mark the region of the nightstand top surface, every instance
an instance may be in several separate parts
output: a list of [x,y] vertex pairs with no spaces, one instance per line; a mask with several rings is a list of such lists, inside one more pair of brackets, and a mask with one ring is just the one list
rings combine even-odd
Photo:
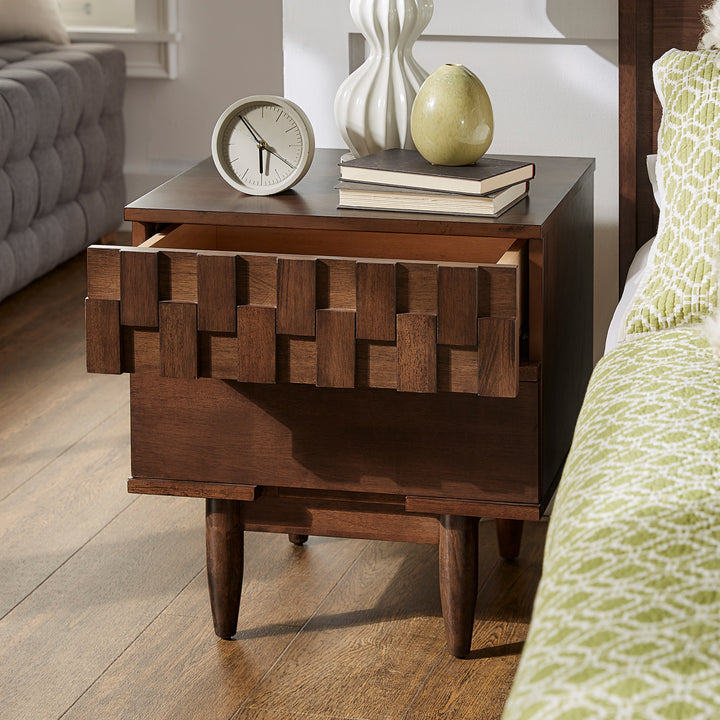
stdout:
[[125,219],[138,222],[216,224],[231,226],[284,227],[391,232],[469,235],[510,235],[516,237],[538,237],[544,224],[585,174],[594,170],[594,160],[590,158],[506,156],[536,163],[536,176],[531,182],[528,197],[509,209],[498,218],[476,217],[461,215],[339,209],[337,203],[338,162],[342,154],[341,150],[317,149],[309,173],[294,189],[278,195],[261,197],[244,195],[229,186],[221,179],[210,157],[127,205]]

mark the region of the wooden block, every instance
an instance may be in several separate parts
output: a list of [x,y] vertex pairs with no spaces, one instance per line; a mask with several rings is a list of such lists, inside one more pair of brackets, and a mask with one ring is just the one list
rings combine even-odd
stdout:
[[358,340],[356,344],[356,387],[364,387],[397,389],[398,376],[397,369],[397,348],[395,343],[369,341],[365,340]]
[[228,380],[236,380],[238,375],[238,342],[236,334],[204,332],[198,332],[198,373],[200,377],[210,377]]
[[158,260],[158,296],[160,301],[197,302],[197,253],[180,250],[164,250],[157,252]]
[[271,307],[277,307],[277,257],[265,255],[243,255],[236,258],[237,305],[249,305]]
[[159,323],[160,345],[160,374],[165,377],[182,378],[196,378],[198,374],[197,307],[194,303],[164,301],[160,303]]
[[416,263],[398,262],[396,266],[397,313],[413,313],[437,315],[438,307],[438,266],[432,263]]
[[514,266],[491,266],[478,268],[478,317],[518,317],[518,268]]
[[318,259],[316,266],[316,304],[318,308],[329,309],[339,309],[356,310],[356,262],[352,260],[329,258]]
[[348,310],[330,310],[317,310],[316,319],[317,384],[320,387],[328,387],[351,388],[355,387],[355,312]]
[[87,251],[87,296],[92,299],[120,300],[120,247],[110,247],[90,246]]
[[438,392],[459,392],[473,394],[478,394],[478,355],[477,348],[450,346],[438,344],[437,351],[438,377]]
[[357,310],[356,323],[356,334],[359,339],[363,339],[394,342],[396,335],[395,321],[396,313],[395,263],[358,262],[356,266],[357,290],[356,306]]
[[85,302],[86,350],[86,366],[88,372],[97,373],[118,374],[122,373],[120,326],[120,304],[118,300],[96,300],[87,298]]
[[147,327],[158,327],[158,274],[157,253],[153,251],[121,250],[120,254],[121,288],[121,324],[126,326]]
[[473,267],[460,267],[440,266],[438,270],[438,343],[447,345],[470,346],[475,346],[477,342],[477,269]]
[[198,254],[197,261],[198,330],[205,331],[236,333],[236,280],[235,255],[220,255]]
[[160,371],[160,354],[159,333],[157,329],[151,329],[122,326],[121,330],[122,342],[122,366],[126,372],[133,373],[158,375]]
[[278,258],[278,269],[277,314],[276,321],[278,334],[283,334],[301,336],[315,336],[315,319],[316,261],[312,259]]
[[478,318],[478,394],[483,396],[500,397],[516,397],[519,391],[518,346],[519,342],[515,318]]
[[278,335],[276,340],[277,344],[277,380],[281,383],[306,384],[317,385],[317,346],[314,338],[310,338],[284,335]]
[[276,383],[276,312],[274,307],[237,306],[237,336],[238,370],[237,379],[241,382],[266,383]]
[[406,392],[433,393],[437,391],[437,363],[436,326],[436,316],[413,313],[414,314],[398,314],[397,319],[398,390]]

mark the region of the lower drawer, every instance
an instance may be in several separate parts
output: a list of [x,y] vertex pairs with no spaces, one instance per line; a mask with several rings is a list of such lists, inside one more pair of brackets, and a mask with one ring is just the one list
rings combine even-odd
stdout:
[[[419,509],[430,499],[529,505],[539,504],[539,382],[521,382],[518,395],[512,399],[478,397],[466,394],[416,394],[374,389],[349,390],[290,385],[247,384],[209,379],[187,380],[135,375],[131,379],[131,488],[135,491],[224,498],[225,486],[302,488],[307,490],[392,495]],[[476,512],[469,507],[453,512],[471,515]],[[492,508],[484,508],[476,514],[492,516]],[[511,517],[505,507],[500,517]]]

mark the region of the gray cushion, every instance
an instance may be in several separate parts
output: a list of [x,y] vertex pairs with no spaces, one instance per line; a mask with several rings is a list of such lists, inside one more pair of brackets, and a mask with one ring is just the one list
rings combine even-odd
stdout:
[[123,174],[124,130],[122,107],[125,84],[125,58],[121,51],[109,45],[87,44],[60,46],[37,42],[0,43],[0,301],[120,225],[125,201],[125,186]]

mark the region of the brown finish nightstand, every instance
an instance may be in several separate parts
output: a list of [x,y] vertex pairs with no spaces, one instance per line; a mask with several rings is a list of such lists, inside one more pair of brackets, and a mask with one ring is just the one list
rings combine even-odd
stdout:
[[273,197],[247,197],[227,187],[208,159],[129,205],[125,217],[133,222],[133,248],[94,246],[88,250],[87,363],[89,372],[131,373],[131,492],[206,497],[208,576],[216,633],[227,638],[236,632],[242,577],[243,530],[286,532],[296,544],[318,534],[439,544],[441,596],[450,652],[461,657],[469,652],[477,588],[477,518],[497,518],[501,555],[517,556],[522,521],[540,518],[555,488],[592,365],[593,160],[538,157],[529,196],[498,218],[338,210],[336,184],[340,151],[318,150],[311,170],[295,190]]

